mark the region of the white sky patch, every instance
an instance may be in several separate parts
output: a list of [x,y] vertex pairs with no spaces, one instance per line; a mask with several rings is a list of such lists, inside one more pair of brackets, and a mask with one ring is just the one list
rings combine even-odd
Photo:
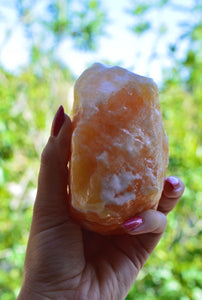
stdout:
[[5,45],[0,53],[0,59],[9,71],[14,72],[20,68],[24,65],[26,65],[29,61],[29,57],[28,44],[24,36],[22,28],[18,25],[15,30],[13,32],[11,36],[5,44]]
[[[109,23],[105,25],[106,35],[98,39],[98,50],[92,53],[79,51],[74,48],[71,39],[64,41],[60,46],[55,54],[60,59],[67,65],[77,78],[88,66],[95,62],[102,62],[109,61],[113,64],[118,65],[135,73],[145,76],[153,78],[155,82],[160,83],[162,79],[162,70],[171,66],[171,60],[168,54],[168,48],[170,44],[174,44],[179,36],[184,33],[182,28],[176,24],[185,22],[189,23],[195,21],[196,17],[193,13],[184,14],[180,11],[173,11],[167,4],[160,14],[158,10],[150,11],[150,18],[152,21],[152,30],[145,34],[137,37],[130,29],[136,20],[135,16],[129,15],[126,10],[132,8],[131,0],[103,0],[102,5],[108,15]],[[28,52],[29,46],[25,36],[25,32],[18,26],[16,26],[16,15],[14,7],[12,5],[8,8],[5,8],[2,14],[5,18],[0,20],[0,48],[2,45],[2,37],[5,36],[5,28],[4,24],[9,24],[10,29],[13,25],[13,33],[4,48],[0,53],[0,61],[3,66],[10,71],[14,72],[19,68],[28,63],[30,58]],[[187,38],[178,44],[178,51],[175,55],[179,58],[183,56],[186,52],[187,46]],[[157,32],[159,25],[164,25],[168,27],[167,32],[159,39]],[[188,0],[182,4],[180,0],[178,5],[183,5],[187,8],[191,7],[193,1]],[[36,8],[42,13],[43,11],[43,5],[41,4]],[[155,49],[156,53],[155,58],[150,58]],[[178,1],[175,1],[176,6]],[[39,33],[33,32],[37,35]]]

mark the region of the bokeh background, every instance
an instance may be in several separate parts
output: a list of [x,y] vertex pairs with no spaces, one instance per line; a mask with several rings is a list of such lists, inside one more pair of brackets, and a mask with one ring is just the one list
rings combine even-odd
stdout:
[[53,117],[60,104],[64,106],[67,113],[70,113],[73,96],[73,85],[76,79],[84,69],[96,61],[123,66],[141,75],[153,77],[160,89],[160,100],[165,128],[168,136],[170,147],[170,159],[168,174],[178,175],[184,182],[186,187],[184,195],[174,211],[168,217],[169,222],[164,237],[144,267],[126,299],[157,300],[155,299],[202,300],[201,213],[202,185],[202,74],[202,10],[201,1],[193,0],[182,1],[162,0],[151,1],[113,0],[34,0],[0,0],[0,7],[0,299],[5,300],[15,299],[21,286],[25,251],[32,214],[32,207],[36,193],[37,177],[40,161],[40,154],[48,138]]

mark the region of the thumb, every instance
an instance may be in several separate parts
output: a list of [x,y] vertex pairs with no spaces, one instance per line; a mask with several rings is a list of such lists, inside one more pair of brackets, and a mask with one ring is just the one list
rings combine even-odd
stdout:
[[68,195],[67,191],[68,173],[68,169],[67,165],[69,160],[71,136],[71,119],[65,114],[62,105],[58,110],[52,125],[51,135],[41,155],[41,164],[39,173],[37,194],[34,206],[33,220],[33,224],[38,227],[37,232],[64,222],[69,218],[68,209]]
[[69,117],[64,114],[63,107],[60,107],[53,122],[51,133],[49,140],[43,151],[41,158],[41,164],[38,181],[38,188],[34,208],[31,229],[29,237],[25,260],[24,277],[24,285],[31,289],[30,290],[44,293],[49,289],[53,292],[53,286],[57,292],[64,286],[67,291],[72,288],[72,281],[68,278],[79,280],[79,275],[82,271],[85,263],[83,250],[82,237],[82,232],[79,226],[71,218],[68,211],[68,194],[67,190],[68,174],[68,170],[67,166],[70,152],[71,130],[71,122]]

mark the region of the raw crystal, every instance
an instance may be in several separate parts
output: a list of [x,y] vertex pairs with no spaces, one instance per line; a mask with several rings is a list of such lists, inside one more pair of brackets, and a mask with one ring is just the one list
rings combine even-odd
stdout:
[[70,210],[73,218],[85,228],[103,234],[118,234],[123,232],[121,224],[126,220],[145,210],[157,208],[162,191],[168,163],[168,141],[163,126],[158,96],[158,88],[152,79],[137,75],[119,67],[109,67],[96,63],[79,77],[75,85],[75,99],[73,109],[73,122],[72,145],[70,169]]

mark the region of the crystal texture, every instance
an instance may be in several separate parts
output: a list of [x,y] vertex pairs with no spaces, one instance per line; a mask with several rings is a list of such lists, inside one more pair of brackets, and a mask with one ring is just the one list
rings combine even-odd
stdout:
[[163,189],[168,163],[168,141],[163,126],[158,94],[158,88],[152,79],[137,75],[119,67],[111,67],[96,63],[80,76],[76,82],[75,87],[73,113],[73,124],[70,169],[70,211],[73,218],[84,228],[103,234],[120,234],[124,232],[121,223],[147,209],[156,209]]

